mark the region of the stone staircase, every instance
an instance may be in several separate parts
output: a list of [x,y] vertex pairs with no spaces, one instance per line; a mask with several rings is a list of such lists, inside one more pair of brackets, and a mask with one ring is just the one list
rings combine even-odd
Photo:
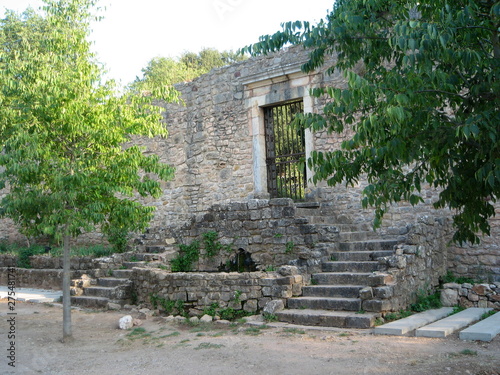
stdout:
[[335,224],[336,216],[328,217],[321,213],[320,207],[304,209],[297,208],[297,212],[308,218],[309,222],[319,226],[336,227],[338,231],[337,242],[322,243],[315,246],[322,248],[322,252],[330,254],[330,260],[321,263],[321,272],[311,274],[311,285],[304,287],[302,296],[289,299],[287,309],[281,311],[276,314],[280,321],[295,324],[350,328],[369,328],[374,326],[375,320],[382,312],[390,309],[389,290],[388,286],[393,282],[392,276],[384,273],[377,259],[381,257],[394,255],[394,248],[401,238],[377,238],[377,233],[373,232],[367,225]]
[[130,303],[131,295],[131,284],[130,277],[133,270],[131,269],[112,270],[112,276],[108,277],[103,277],[97,278],[90,286],[82,286],[83,293],[80,295],[72,296],[71,301],[72,305],[90,308],[108,308],[110,303],[122,306],[127,303]]

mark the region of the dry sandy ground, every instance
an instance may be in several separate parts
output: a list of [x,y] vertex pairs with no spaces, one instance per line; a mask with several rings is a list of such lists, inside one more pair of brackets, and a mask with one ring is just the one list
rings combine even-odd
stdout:
[[246,325],[222,326],[218,324],[191,326],[186,324],[166,323],[160,318],[150,318],[145,320],[139,329],[126,331],[117,329],[117,321],[125,312],[102,312],[86,310],[76,310],[72,313],[74,341],[65,345],[59,341],[62,335],[62,311],[61,307],[41,304],[17,303],[15,326],[15,369],[8,365],[8,332],[10,328],[7,313],[7,302],[0,300],[0,374],[110,374],[167,374],[171,375],[248,374],[429,374],[470,374],[485,375],[500,374],[500,337],[490,343],[462,342],[456,335],[445,339],[431,339],[407,337],[374,336],[368,331],[342,330],[306,330],[294,328],[268,328],[260,329]]

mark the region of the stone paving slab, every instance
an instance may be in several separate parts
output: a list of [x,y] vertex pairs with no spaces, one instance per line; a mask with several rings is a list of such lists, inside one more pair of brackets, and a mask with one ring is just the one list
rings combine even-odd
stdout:
[[500,333],[500,312],[497,313],[479,322],[460,332],[459,339],[466,340],[491,341],[494,337]]
[[484,313],[490,311],[492,308],[469,308],[458,313],[416,330],[414,334],[418,337],[443,338],[454,332],[479,320]]
[[436,321],[445,317],[452,313],[453,309],[452,307],[445,307],[438,309],[428,310],[408,317],[379,326],[374,328],[374,334],[389,335],[404,335],[416,329]]
[[[46,290],[41,289],[23,288],[14,288],[15,296],[10,296],[19,301],[31,302],[40,303],[48,303],[59,302],[62,296],[62,291]],[[8,298],[9,294],[8,295],[9,290],[7,286],[0,286],[0,299]]]

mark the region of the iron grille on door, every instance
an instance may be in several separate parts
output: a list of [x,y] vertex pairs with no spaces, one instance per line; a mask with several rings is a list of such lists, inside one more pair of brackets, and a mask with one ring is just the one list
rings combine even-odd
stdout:
[[296,200],[303,200],[305,196],[306,180],[305,165],[303,161],[305,157],[305,149],[304,130],[290,126],[295,114],[303,112],[303,101],[297,101],[266,108],[264,110],[265,129],[266,141],[266,157],[268,181],[268,188],[271,198],[286,197]]

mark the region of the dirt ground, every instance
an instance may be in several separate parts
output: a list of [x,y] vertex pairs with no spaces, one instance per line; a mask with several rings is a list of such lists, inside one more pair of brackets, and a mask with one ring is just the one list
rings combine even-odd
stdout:
[[297,328],[259,328],[243,324],[223,325],[213,323],[194,325],[166,322],[160,318],[151,317],[143,321],[141,326],[127,331],[118,329],[118,321],[126,312],[74,310],[72,314],[74,342],[62,344],[62,308],[56,305],[17,303],[15,313],[15,368],[9,365],[10,326],[7,301],[3,300],[0,304],[0,374],[110,374],[170,374],[174,375],[245,374],[431,374],[468,374],[487,375],[500,374],[500,337],[489,343],[460,341],[456,335],[443,339],[432,339],[408,337],[375,336],[365,330],[317,330]]

